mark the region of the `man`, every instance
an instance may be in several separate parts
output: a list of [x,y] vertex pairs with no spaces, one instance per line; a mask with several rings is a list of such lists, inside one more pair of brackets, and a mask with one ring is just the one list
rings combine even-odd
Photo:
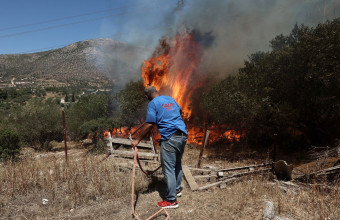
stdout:
[[164,208],[178,208],[177,196],[181,195],[182,166],[181,161],[187,139],[187,134],[186,127],[181,116],[181,109],[174,99],[168,96],[160,96],[155,87],[150,86],[145,89],[145,96],[150,100],[147,111],[147,117],[144,125],[141,129],[141,131],[137,138],[132,142],[132,146],[136,147],[143,137],[151,130],[153,125],[156,124],[161,135],[161,161],[165,182],[167,186],[167,194],[164,200],[157,203],[158,206]]

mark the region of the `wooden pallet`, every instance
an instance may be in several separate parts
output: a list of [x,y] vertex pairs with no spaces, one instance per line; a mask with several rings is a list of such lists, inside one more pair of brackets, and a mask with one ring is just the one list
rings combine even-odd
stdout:
[[[110,153],[111,155],[115,155],[119,157],[126,158],[133,158],[134,156],[134,151],[131,146],[131,139],[128,139],[111,137],[110,132],[109,135],[106,139],[108,141],[107,146],[109,147]],[[151,136],[149,141],[140,142],[137,146],[139,150],[138,157],[141,159],[158,161],[160,157],[156,153],[152,138],[151,139]]]
[[194,191],[199,190],[203,190],[208,189],[214,186],[220,186],[221,188],[227,183],[235,180],[243,176],[254,174],[264,173],[272,171],[272,163],[263,163],[265,164],[253,165],[249,166],[239,167],[224,169],[207,169],[193,168],[185,165],[182,167],[184,176],[190,187],[190,189]]
[[[119,138],[111,138],[111,139],[110,143],[118,145],[122,145],[131,146],[131,141],[129,139]],[[146,143],[142,142],[138,144],[137,147],[140,148],[153,149],[153,145],[150,143]],[[109,138],[108,140],[110,140]]]
[[313,181],[319,182],[317,181],[321,182],[325,180],[325,178],[329,181],[331,182],[335,180],[338,180],[340,175],[340,165],[335,166],[331,167],[309,174],[306,174],[295,179],[302,182],[315,182]]

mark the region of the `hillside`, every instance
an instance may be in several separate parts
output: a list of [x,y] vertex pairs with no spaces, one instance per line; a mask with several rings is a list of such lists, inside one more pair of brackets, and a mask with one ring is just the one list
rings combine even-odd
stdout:
[[142,64],[143,58],[147,56],[147,50],[110,39],[92,39],[73,43],[65,47],[37,53],[0,55],[0,87],[5,87],[19,85],[57,86],[82,85],[86,85],[98,87],[109,86],[111,82],[118,83],[125,82],[138,77],[139,66]]

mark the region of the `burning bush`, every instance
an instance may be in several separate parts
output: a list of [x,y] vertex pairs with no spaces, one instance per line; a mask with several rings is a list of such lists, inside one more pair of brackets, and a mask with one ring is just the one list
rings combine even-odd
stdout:
[[334,139],[339,137],[340,112],[339,56],[340,44],[339,40],[340,26],[340,19],[319,25],[315,28],[309,28],[305,26],[295,26],[290,35],[286,36],[281,35],[274,38],[271,42],[273,50],[267,53],[259,52],[250,55],[243,68],[239,69],[239,75],[228,77],[213,88],[205,97],[205,105],[213,119],[218,123],[224,123],[245,128],[248,139],[252,145],[267,146],[272,144],[275,133],[279,135],[280,144],[287,147],[306,146],[331,143]]
[[[209,48],[203,39],[207,36],[198,32],[185,30],[179,33],[174,38],[163,38],[151,58],[145,61],[142,67],[142,74],[145,86],[152,85],[159,89],[161,93],[172,96],[182,108],[189,132],[189,142],[202,143],[202,128],[211,129],[219,127],[227,128],[219,134],[222,135],[231,129],[236,131],[231,132],[245,135],[252,145],[267,146],[273,144],[273,135],[278,133],[283,145],[291,146],[328,143],[340,135],[339,130],[340,119],[339,110],[340,102],[339,71],[338,64],[340,59],[339,54],[339,19],[319,25],[315,28],[303,26],[295,26],[290,35],[286,36],[279,35],[270,42],[273,50],[269,52],[258,52],[250,55],[243,68],[240,69],[238,75],[229,76],[214,87],[203,96],[203,108],[201,107],[202,97],[208,79],[212,77],[202,70],[202,62]],[[292,145],[291,140],[296,141]]]

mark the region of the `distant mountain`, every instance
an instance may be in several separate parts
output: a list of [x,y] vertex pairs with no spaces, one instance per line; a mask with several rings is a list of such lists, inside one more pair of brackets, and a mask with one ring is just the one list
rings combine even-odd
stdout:
[[26,54],[16,54],[0,55],[0,83],[2,87],[7,84],[15,85],[34,83],[35,85],[40,84],[45,86],[52,82],[56,86],[80,84],[87,84],[101,87],[102,86],[110,84],[113,82],[118,85],[121,85],[128,81],[138,79],[140,72],[140,67],[144,59],[146,59],[149,53],[149,49],[126,44],[110,39],[95,39],[91,40],[87,40],[74,43],[62,48],[42,52]]

